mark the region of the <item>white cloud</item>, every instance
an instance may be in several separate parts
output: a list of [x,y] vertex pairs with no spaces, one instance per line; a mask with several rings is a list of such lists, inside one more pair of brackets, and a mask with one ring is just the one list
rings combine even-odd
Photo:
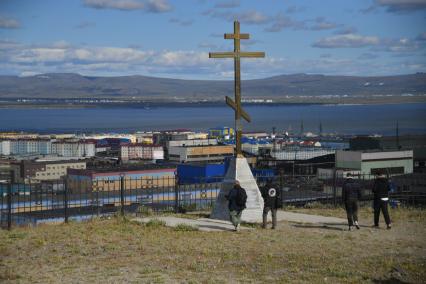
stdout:
[[375,3],[378,7],[379,6],[387,8],[387,11],[392,12],[399,12],[418,11],[424,9],[426,9],[426,0],[376,0]]
[[261,25],[267,23],[271,21],[270,17],[267,16],[260,12],[253,10],[238,13],[217,11],[213,9],[211,9],[204,12],[203,15],[209,15],[210,17],[224,19],[224,20],[232,22],[233,21],[238,20],[242,23],[248,24],[252,24]]
[[331,22],[327,21],[324,17],[317,17],[314,22],[314,24],[309,28],[312,30],[324,30],[333,29],[339,26],[338,24]]
[[146,4],[146,11],[156,13],[161,13],[168,12],[174,9],[173,8],[173,7],[169,4],[167,0],[148,0],[148,1]]
[[89,21],[84,21],[75,26],[76,29],[85,29],[93,27],[97,26],[96,25],[96,23]]
[[327,37],[321,39],[315,42],[312,46],[322,48],[354,48],[370,46],[375,46],[380,43],[380,39],[375,36],[364,36],[356,34],[342,34],[344,35],[339,35]]
[[266,32],[278,32],[284,29],[289,28],[302,27],[303,23],[292,20],[289,16],[285,15],[286,14],[279,13],[275,18],[274,16],[273,22],[271,26],[266,28],[265,29]]
[[[163,51],[143,50],[139,48],[100,46],[75,46],[62,41],[57,42],[48,46],[34,46],[5,41],[0,41],[0,74],[7,74],[26,75],[38,73],[61,72],[72,72],[87,75],[131,75],[138,74],[156,76],[167,76],[177,78],[198,79],[217,79],[226,78],[233,72],[233,61],[225,59],[209,59],[207,52],[180,50],[167,50]],[[297,73],[310,73],[360,75],[381,75],[397,73],[425,71],[425,64],[413,61],[406,63],[394,63],[401,59],[395,58],[382,63],[368,54],[364,55],[362,59],[370,59],[366,60],[338,58],[326,56],[316,59],[276,58],[267,55],[265,59],[246,59],[242,60],[243,79],[249,79],[282,74]]]
[[182,26],[191,26],[193,24],[193,20],[188,20],[176,18],[172,18],[168,21],[171,23],[174,23],[179,25]]
[[134,0],[84,0],[84,4],[85,6],[97,9],[108,9],[129,10],[137,10],[142,9],[144,8],[144,4],[138,1]]
[[419,41],[426,41],[426,32],[424,32],[420,34],[415,38]]
[[226,9],[231,8],[235,8],[240,6],[240,1],[238,0],[229,0],[227,1],[221,1],[215,4],[214,8],[222,8]]
[[402,13],[415,12],[420,11],[426,9],[426,0],[374,0],[373,4],[366,8],[359,10],[363,13],[367,13],[376,12],[380,8],[385,8],[387,12],[396,13]]
[[9,29],[15,29],[20,28],[20,24],[16,19],[8,18],[1,16],[0,17],[0,28]]

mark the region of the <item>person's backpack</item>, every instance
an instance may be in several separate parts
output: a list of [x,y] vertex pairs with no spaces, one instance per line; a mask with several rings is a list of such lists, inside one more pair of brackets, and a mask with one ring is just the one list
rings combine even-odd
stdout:
[[246,191],[242,188],[238,188],[236,196],[236,204],[240,207],[246,208],[244,207],[246,206],[247,196]]

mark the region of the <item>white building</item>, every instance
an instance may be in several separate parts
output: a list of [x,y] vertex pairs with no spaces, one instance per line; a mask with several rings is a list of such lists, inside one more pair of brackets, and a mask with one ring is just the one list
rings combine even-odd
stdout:
[[10,140],[2,140],[4,141],[0,141],[0,155],[10,155],[11,153]]
[[77,141],[58,141],[52,143],[52,154],[57,154],[58,156],[67,157],[92,157],[96,155],[95,143],[93,142]]
[[10,140],[10,154],[18,155],[33,154],[41,154],[46,155],[51,154],[51,144],[52,144],[51,140],[47,139],[18,139],[14,140]]
[[401,151],[377,152],[347,151],[342,151],[340,150],[336,152],[336,168],[345,169],[350,169],[359,170],[361,175],[373,175],[378,171],[384,172],[388,175],[396,175],[413,173],[413,150]]
[[166,147],[168,148],[172,147],[185,146],[193,146],[212,145],[216,145],[218,144],[217,139],[187,139],[185,140],[177,140],[167,141],[166,143]]
[[125,161],[130,160],[138,159],[145,160],[164,160],[164,151],[163,147],[158,145],[136,144],[127,144],[122,146],[121,144],[119,153],[121,160]]
[[271,152],[271,156],[276,159],[279,160],[306,160],[335,153],[336,151],[335,150],[320,148],[305,148],[301,147],[301,148],[294,149],[282,150],[275,152]]

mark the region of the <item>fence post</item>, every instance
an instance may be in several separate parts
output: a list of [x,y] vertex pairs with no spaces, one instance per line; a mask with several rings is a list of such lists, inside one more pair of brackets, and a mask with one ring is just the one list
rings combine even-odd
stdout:
[[68,181],[67,176],[64,180],[64,219],[65,223],[68,223],[68,191]]
[[179,192],[178,181],[178,177],[179,176],[175,175],[175,183],[174,187],[175,199],[174,209],[175,213],[178,213],[179,209]]
[[124,174],[120,174],[120,194],[121,210],[120,208],[121,212],[121,215],[124,216],[124,191],[125,183]]
[[283,169],[279,169],[279,182],[280,190],[282,190],[283,186]]
[[337,176],[336,171],[336,167],[334,167],[333,170],[333,204],[336,208],[337,204],[337,195],[336,182]]
[[8,209],[7,222],[7,226],[8,230],[11,230],[12,226],[12,188],[14,181],[14,173],[12,170],[10,173],[10,183],[8,184],[7,191],[7,199]]

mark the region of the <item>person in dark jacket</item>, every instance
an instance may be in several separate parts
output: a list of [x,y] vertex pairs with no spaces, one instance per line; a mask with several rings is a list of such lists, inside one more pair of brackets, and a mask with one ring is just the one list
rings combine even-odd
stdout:
[[350,231],[353,230],[354,224],[357,229],[361,229],[358,222],[358,201],[361,197],[361,188],[358,182],[354,180],[354,179],[351,173],[348,173],[344,182],[342,189],[342,200],[345,205],[345,210],[346,210],[349,228]]
[[271,211],[272,217],[272,229],[275,229],[277,225],[277,208],[281,208],[282,206],[282,201],[280,191],[276,184],[273,183],[272,179],[268,179],[266,185],[262,188],[261,193],[264,201],[263,218],[263,223],[262,228],[266,228],[267,226],[267,216],[269,211]]
[[235,231],[239,231],[240,227],[242,211],[246,208],[245,203],[244,201],[244,204],[240,204],[239,198],[239,194],[241,194],[247,198],[246,192],[244,188],[241,187],[239,182],[240,181],[236,180],[234,185],[232,189],[231,189],[226,197],[228,200],[228,207],[230,214],[230,219],[235,228]]
[[391,229],[391,222],[388,210],[389,192],[391,190],[390,185],[386,177],[383,172],[378,172],[375,179],[372,190],[374,195],[374,201],[373,205],[374,209],[374,227],[379,228],[379,223],[380,211],[382,211],[387,227],[387,229]]

